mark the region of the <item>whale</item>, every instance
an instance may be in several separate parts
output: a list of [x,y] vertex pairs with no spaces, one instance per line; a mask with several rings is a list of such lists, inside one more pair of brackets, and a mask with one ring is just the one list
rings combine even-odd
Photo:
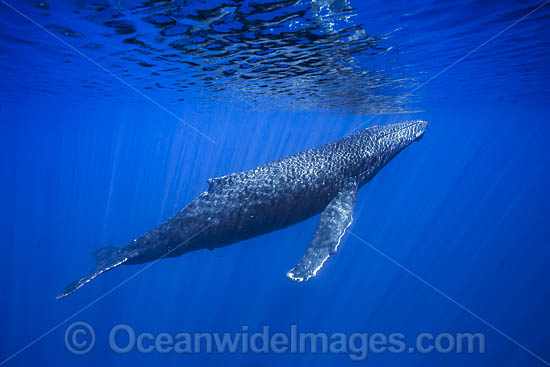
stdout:
[[192,251],[203,249],[212,250],[294,225],[311,217],[320,214],[313,238],[300,261],[285,274],[288,278],[297,282],[304,282],[315,276],[330,256],[336,253],[347,228],[351,223],[358,189],[371,180],[385,165],[410,144],[421,139],[428,127],[428,122],[416,120],[384,125],[372,126],[333,142],[268,163],[249,170],[209,179],[207,189],[164,223],[136,238],[124,246],[108,246],[97,249],[92,253],[96,262],[95,268],[87,275],[69,284],[56,298],[62,298],[71,294],[100,275],[123,265],[141,264],[165,258],[177,257]]

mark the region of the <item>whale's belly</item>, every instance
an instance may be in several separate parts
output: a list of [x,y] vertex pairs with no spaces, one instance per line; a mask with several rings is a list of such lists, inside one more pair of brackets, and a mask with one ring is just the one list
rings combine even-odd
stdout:
[[249,182],[245,185],[230,185],[211,192],[206,192],[197,198],[193,206],[201,208],[187,218],[193,222],[208,228],[200,239],[205,247],[212,248],[221,247],[295,224],[321,212],[335,195],[338,189],[333,183],[327,182],[314,185],[310,182],[288,181],[281,180],[277,185],[266,185],[261,182]]

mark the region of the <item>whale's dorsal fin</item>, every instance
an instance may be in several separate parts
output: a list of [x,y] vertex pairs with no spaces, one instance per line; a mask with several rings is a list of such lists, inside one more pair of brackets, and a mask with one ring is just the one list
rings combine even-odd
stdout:
[[209,188],[208,188],[209,190],[215,186],[219,181],[223,179],[222,177],[219,177],[215,178],[210,178],[207,180]]
[[298,282],[306,281],[315,276],[329,256],[336,253],[338,247],[347,227],[352,223],[352,213],[355,205],[357,193],[357,183],[355,179],[350,179],[328,205],[322,213],[319,220],[313,240],[299,263],[287,273],[287,277]]
[[209,186],[208,190],[210,190],[214,188],[218,185],[222,183],[227,182],[231,177],[235,175],[236,174],[227,174],[229,175],[221,176],[222,177],[209,178],[207,181]]

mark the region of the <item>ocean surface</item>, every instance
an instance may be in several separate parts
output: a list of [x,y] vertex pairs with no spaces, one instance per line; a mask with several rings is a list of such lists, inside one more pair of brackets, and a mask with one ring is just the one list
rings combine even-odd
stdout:
[[[0,157],[2,177],[0,288],[0,366],[417,366],[549,366],[550,254],[550,3],[541,1],[221,0],[0,0]],[[314,279],[298,285],[284,276],[300,260],[314,233],[318,216],[291,227],[213,251],[203,250],[145,265],[123,266],[102,276],[66,299],[54,298],[70,282],[87,273],[94,265],[90,252],[104,245],[124,245],[171,217],[207,187],[207,179],[248,169],[332,141],[365,127],[414,119],[426,120],[431,124],[423,139],[404,150],[359,191],[354,220],[337,253],[329,259]],[[206,348],[184,352],[163,349],[162,342],[186,333],[253,334],[265,330],[290,336],[292,327],[304,333],[342,334],[356,343],[345,352],[301,351],[210,351]],[[470,353],[445,346],[430,352],[420,351],[415,342],[423,332],[435,337],[424,339],[424,347],[466,332],[483,336],[484,348]],[[351,334],[402,334],[408,347],[399,352],[379,352],[371,344],[367,356],[356,348],[365,340]],[[113,351],[113,340],[119,346],[131,345],[130,327],[147,348]],[[76,334],[76,326],[90,327]]]

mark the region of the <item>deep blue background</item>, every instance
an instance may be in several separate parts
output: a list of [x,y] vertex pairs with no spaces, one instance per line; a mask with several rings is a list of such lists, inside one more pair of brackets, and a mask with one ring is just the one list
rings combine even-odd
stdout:
[[[531,94],[521,78],[511,77],[493,90],[469,75],[471,63],[463,62],[436,87],[422,89],[421,113],[369,116],[309,112],[198,110],[188,103],[170,109],[216,141],[215,145],[145,101],[77,98],[68,103],[61,98],[29,91],[5,97],[0,106],[2,181],[2,237],[0,313],[0,361],[8,357],[145,266],[125,266],[103,276],[70,297],[56,302],[55,295],[70,281],[87,272],[93,265],[89,251],[107,244],[122,245],[168,218],[206,188],[206,179],[250,168],[277,158],[334,140],[367,121],[365,126],[421,118],[432,123],[424,138],[405,150],[360,191],[352,231],[544,359],[550,360],[548,341],[550,297],[548,290],[550,229],[548,222],[550,163],[548,93]],[[222,365],[249,366],[312,365],[535,366],[544,364],[349,234],[345,236],[339,253],[328,260],[318,277],[305,284],[292,284],[284,274],[298,262],[312,237],[317,217],[295,226],[215,251],[198,251],[179,258],[160,261],[76,317],[93,325],[98,339],[94,350],[85,356],[74,356],[65,349],[63,335],[68,322],[7,363],[11,366],[52,365]],[[163,332],[235,332],[247,324],[253,332],[268,324],[273,331],[287,331],[292,323],[310,332],[402,332],[411,340],[420,332],[485,332],[486,354],[372,354],[362,365],[350,361],[346,355],[145,355],[134,353],[119,356],[108,349],[107,336],[111,327],[120,323],[130,324],[136,331]],[[550,80],[541,76],[534,89],[544,90]],[[477,91],[474,96],[465,93],[465,87]]]

